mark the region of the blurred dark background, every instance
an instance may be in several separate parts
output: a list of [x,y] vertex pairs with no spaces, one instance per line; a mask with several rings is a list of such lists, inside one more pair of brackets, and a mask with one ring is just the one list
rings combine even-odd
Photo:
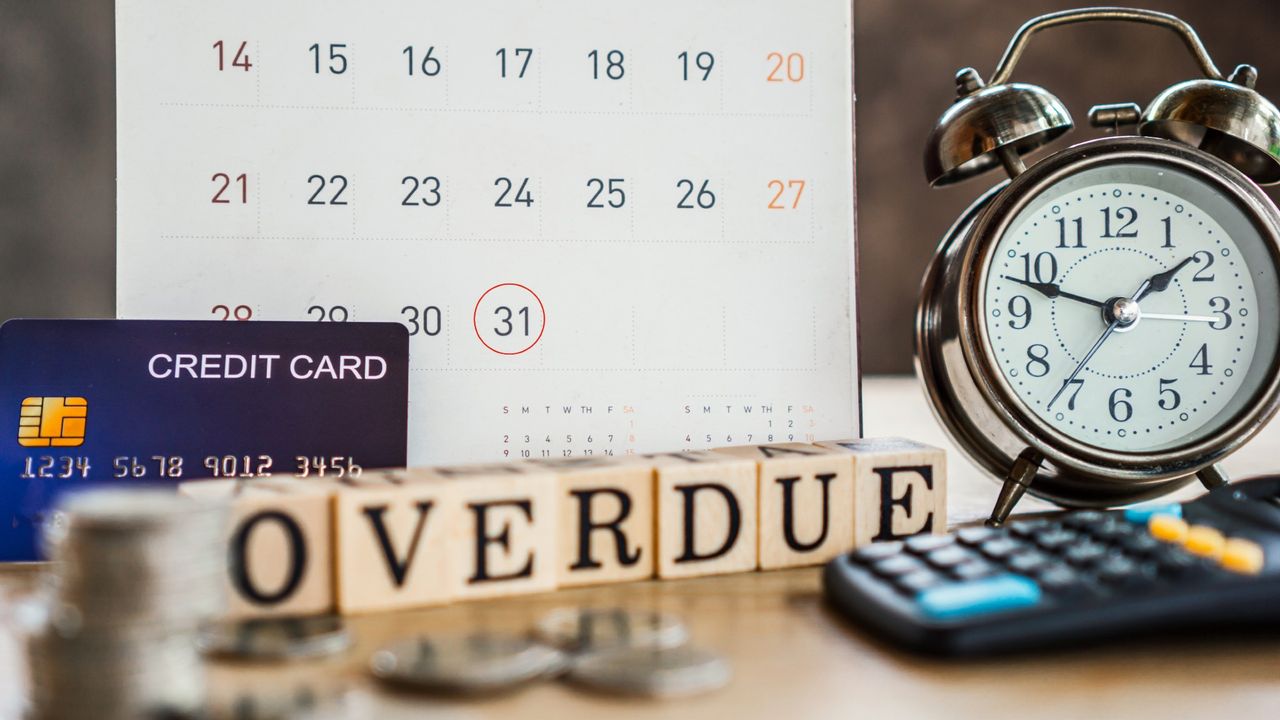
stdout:
[[[108,0],[0,0],[0,317],[112,316],[114,311],[114,8]],[[872,374],[910,370],[912,320],[920,276],[941,234],[968,203],[1000,178],[994,173],[945,190],[929,190],[921,172],[923,144],[931,125],[954,97],[953,72],[969,64],[988,76],[1017,26],[1034,15],[1084,4],[1059,0],[855,0],[858,221],[862,284],[860,291],[864,370]],[[1125,25],[1064,27],[1035,37],[1014,78],[1047,87],[1067,104],[1079,126],[1065,141],[1078,142],[1094,133],[1083,125],[1090,105],[1131,100],[1144,105],[1166,86],[1199,73],[1177,36],[1159,28]],[[1280,4],[1273,0],[1133,0],[1128,4],[1171,12],[1193,24],[1224,73],[1243,61],[1260,67],[1259,91],[1280,99]]]

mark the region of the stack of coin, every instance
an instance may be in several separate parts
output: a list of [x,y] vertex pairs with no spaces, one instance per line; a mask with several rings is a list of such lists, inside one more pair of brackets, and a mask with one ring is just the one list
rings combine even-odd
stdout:
[[221,543],[226,517],[225,507],[200,503],[161,490],[99,489],[68,496],[45,527],[45,553],[54,563],[46,588],[48,623],[29,643],[35,717],[65,720],[175,716],[197,712],[204,702],[204,670],[195,640],[200,625],[224,607],[225,559]]

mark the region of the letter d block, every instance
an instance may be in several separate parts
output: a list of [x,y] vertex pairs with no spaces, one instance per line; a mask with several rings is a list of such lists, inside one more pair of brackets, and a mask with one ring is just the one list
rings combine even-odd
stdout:
[[427,482],[444,483],[453,486],[459,508],[456,518],[450,524],[448,546],[452,593],[455,600],[550,591],[557,584],[559,521],[555,474],[525,463],[500,464],[431,468],[413,472]]
[[657,573],[660,578],[677,578],[755,570],[758,558],[757,491],[756,467],[754,462],[711,452],[701,451],[641,456],[654,465],[658,524]]
[[892,540],[923,533],[945,534],[947,529],[946,498],[946,459],[944,450],[902,438],[881,438],[824,442],[818,446],[852,453],[854,457],[855,508],[854,531],[856,547],[875,541]]
[[332,483],[336,489],[334,504],[336,597],[338,610],[345,614],[431,605],[446,602],[452,597],[448,542],[451,524],[457,521],[461,512],[453,483],[423,481],[415,471],[365,471],[359,478],[346,478]]
[[752,460],[757,464],[759,509],[759,568],[766,569],[822,564],[853,547],[854,494],[853,463],[848,453],[802,443],[725,447],[714,452]]
[[633,456],[591,456],[587,457],[529,461],[533,465],[556,473],[559,499],[559,533],[558,584],[563,587],[647,579],[654,575],[654,472],[650,464]]
[[228,573],[229,597],[227,618],[242,618],[320,614],[332,611],[334,604],[332,567],[331,486],[293,479],[269,478],[250,480],[212,480],[181,483],[178,491],[193,498],[231,499],[232,513],[230,528]]

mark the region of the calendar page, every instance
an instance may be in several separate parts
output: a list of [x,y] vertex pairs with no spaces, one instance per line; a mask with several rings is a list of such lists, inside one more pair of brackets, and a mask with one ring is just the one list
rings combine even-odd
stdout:
[[411,335],[409,459],[414,464],[625,453],[850,436],[860,433],[855,294],[851,5],[848,0],[432,0],[117,0],[118,170],[118,316],[226,320],[400,321]]

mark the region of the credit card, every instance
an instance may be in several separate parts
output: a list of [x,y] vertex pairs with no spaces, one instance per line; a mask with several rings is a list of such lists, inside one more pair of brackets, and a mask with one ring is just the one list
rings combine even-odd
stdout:
[[406,465],[408,360],[408,333],[400,323],[239,322],[120,320],[10,320],[0,330],[0,560],[38,560],[38,530],[49,507],[67,490],[105,483],[172,484],[196,478],[341,477],[367,469]]

